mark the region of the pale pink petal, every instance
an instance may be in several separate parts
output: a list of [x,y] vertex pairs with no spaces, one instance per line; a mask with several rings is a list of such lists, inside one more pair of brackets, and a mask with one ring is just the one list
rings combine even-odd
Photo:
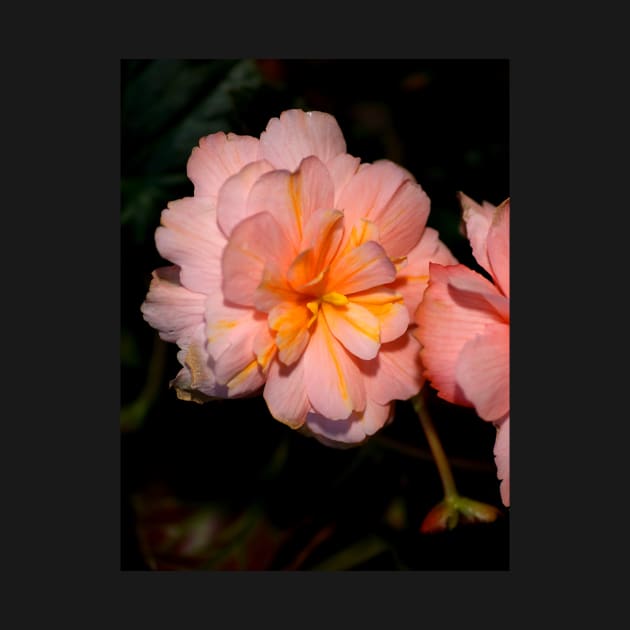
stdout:
[[507,413],[510,407],[509,394],[509,337],[510,329],[508,324],[493,324],[485,327],[483,333],[477,335],[463,346],[455,370],[455,378],[465,397],[474,405],[478,415],[483,419],[489,421],[496,421]]
[[[466,343],[477,335],[482,334],[488,324],[503,323],[502,319],[488,303],[483,294],[478,293],[473,289],[481,287],[487,290],[487,285],[496,291],[492,284],[479,274],[463,265],[443,266],[431,262],[429,285],[415,314],[415,320],[419,327],[413,333],[423,346],[420,353],[425,369],[425,375],[437,390],[439,396],[451,402],[467,406],[473,406],[456,383],[455,371],[460,352]],[[453,283],[469,287],[470,291],[455,287]]]
[[[414,181],[413,176],[406,170],[387,160],[381,160],[371,164],[363,164],[350,180],[336,200],[335,207],[344,212],[347,238],[352,227],[362,219],[368,219],[375,223],[380,228],[379,220],[385,216],[385,210],[397,191],[405,181]],[[386,221],[389,230],[393,227]],[[419,237],[419,233],[415,235]]]
[[497,469],[497,477],[501,480],[500,487],[501,500],[506,507],[510,507],[510,454],[509,415],[499,426],[494,448],[494,456]]
[[365,377],[366,389],[374,402],[384,405],[393,400],[405,400],[417,394],[423,384],[422,367],[419,354],[420,346],[418,341],[408,332],[395,341],[382,345],[378,357],[369,362],[360,362],[360,368]]
[[377,355],[380,345],[380,331],[379,320],[369,310],[358,304],[350,302],[344,305],[337,306],[326,303],[321,304],[321,310],[331,332],[343,345],[347,350],[357,357],[363,359],[372,359]]
[[338,124],[334,117],[327,113],[315,111],[305,112],[298,109],[283,111],[279,118],[272,118],[260,138],[261,153],[263,157],[273,164],[276,169],[287,169],[291,171],[297,169],[303,159],[313,155],[325,163],[346,151],[346,144]]
[[187,164],[187,175],[194,185],[194,194],[198,197],[210,197],[216,200],[220,188],[227,179],[241,170],[245,165],[258,160],[259,148],[259,140],[250,136],[241,136],[231,133],[218,132],[200,139],[198,147],[193,148],[192,152]]
[[227,385],[229,397],[251,394],[260,387],[264,381],[264,374],[267,366],[258,364],[261,348],[260,339],[262,334],[268,339],[266,316],[253,310],[226,303],[219,292],[208,296],[206,304],[206,321],[207,349],[214,362],[214,371],[218,383]]
[[405,181],[398,189],[380,214],[373,219],[379,229],[379,241],[389,256],[395,258],[407,255],[420,239],[430,210],[430,201],[427,195],[419,185],[411,181]]
[[220,263],[222,252],[226,242],[225,238],[217,226],[214,205],[207,200],[190,197],[169,203],[167,208],[161,212],[161,226],[156,229],[155,239],[157,248],[162,257],[176,264],[181,268],[180,281],[184,286],[192,291],[206,294],[219,289],[221,281],[221,268]]
[[251,163],[242,168],[239,172],[227,179],[219,190],[217,202],[217,219],[219,226],[227,238],[235,226],[241,221],[249,216],[247,202],[251,189],[260,176],[272,170],[272,166],[264,160],[260,160]]
[[277,361],[273,361],[270,366],[263,394],[272,416],[276,419],[293,428],[297,428],[303,425],[310,406],[306,392],[306,383],[304,373],[304,360],[302,359],[288,367]]
[[391,288],[385,287],[352,294],[351,301],[362,306],[370,311],[378,320],[380,327],[380,338],[382,344],[394,340],[401,336],[408,328],[410,321],[410,316],[402,300],[402,296]]
[[425,228],[421,238],[417,244],[407,255],[407,264],[399,271],[395,282],[390,286],[403,296],[404,303],[412,319],[429,281],[429,263],[433,262],[443,265],[452,265],[457,264],[457,260],[443,242],[439,240],[438,232],[432,228]]
[[487,242],[488,232],[494,216],[495,207],[487,203],[479,204],[463,193],[459,191],[457,195],[462,209],[462,217],[464,221],[466,229],[466,233],[471,245],[474,258],[479,264],[484,269],[489,273],[492,273],[490,264],[487,253]]
[[262,175],[251,189],[247,204],[247,214],[251,215],[262,212],[267,212],[273,215],[286,232],[297,251],[299,251],[305,227],[314,211],[326,208],[332,208],[334,196],[333,182],[324,164],[315,156],[303,160],[298,171],[293,173],[283,170],[278,170]]
[[333,182],[335,192],[334,207],[339,209],[338,201],[346,186],[358,170],[360,163],[360,159],[345,153],[335,156],[332,160],[325,162]]
[[396,276],[396,268],[380,245],[373,241],[367,241],[358,247],[351,250],[346,254],[335,259],[331,264],[329,278],[331,290],[347,295],[356,292],[363,291],[394,281]]
[[357,365],[341,344],[334,338],[321,314],[311,335],[310,341],[304,353],[304,376],[307,386],[307,394],[312,406],[317,413],[333,420],[337,420],[349,417],[354,410],[361,411],[365,408],[366,396],[362,375]]
[[510,220],[510,202],[509,199],[497,207],[491,227],[488,234],[487,247],[487,251],[493,277],[496,283],[505,296],[509,298],[510,293],[509,278],[509,242]]
[[267,319],[266,315],[258,312],[251,308],[241,306],[225,301],[223,295],[218,291],[206,297],[206,328],[208,352],[216,361],[223,355],[228,347],[239,344],[241,338],[254,337],[261,326],[267,326]]
[[222,288],[226,299],[242,305],[253,306],[255,301],[255,291],[262,281],[265,265],[274,265],[279,268],[287,268],[291,249],[285,234],[271,215],[267,213],[262,213],[250,217],[242,221],[233,229],[222,257]]
[[187,345],[191,337],[204,322],[206,295],[190,291],[181,285],[179,278],[179,267],[175,266],[157,268],[152,274],[152,278],[146,298],[141,307],[141,311],[145,320],[154,328],[159,331],[159,335],[164,341],[177,343],[181,346]]

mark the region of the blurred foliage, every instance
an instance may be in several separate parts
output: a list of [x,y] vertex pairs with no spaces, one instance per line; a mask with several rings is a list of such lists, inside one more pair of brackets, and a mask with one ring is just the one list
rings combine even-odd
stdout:
[[[397,402],[395,421],[365,444],[348,450],[334,450],[292,431],[271,418],[261,397],[197,404],[178,400],[168,384],[178,371],[175,345],[162,343],[139,313],[153,269],[165,264],[154,247],[153,235],[167,202],[194,193],[186,174],[186,161],[200,137],[219,131],[259,136],[269,119],[292,107],[326,110],[337,118],[346,139],[348,152],[367,162],[389,157],[411,171],[432,200],[430,222],[461,262],[476,269],[467,240],[462,236],[456,193],[460,189],[474,199],[497,204],[509,196],[508,62],[503,60],[331,60],[223,59],[219,60],[123,60],[121,66],[121,437],[122,569],[275,570],[508,569],[508,515],[504,509],[498,521],[429,535],[418,531],[425,516],[443,499],[440,481],[418,421],[409,402]],[[494,429],[469,410],[447,404],[433,395],[428,402],[461,493],[501,507],[493,459]]]

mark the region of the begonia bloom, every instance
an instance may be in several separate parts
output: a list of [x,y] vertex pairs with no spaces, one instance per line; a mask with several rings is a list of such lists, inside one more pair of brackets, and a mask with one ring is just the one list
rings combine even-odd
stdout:
[[463,219],[474,258],[488,274],[489,278],[461,264],[452,265],[430,264],[429,284],[414,317],[417,327],[414,332],[422,347],[420,354],[424,368],[424,375],[437,391],[439,397],[453,403],[474,408],[481,418],[494,424],[498,431],[494,451],[503,503],[509,506],[509,342],[510,326],[509,303],[510,294],[509,277],[509,223],[510,203],[508,199],[497,207],[487,203],[480,205],[461,193],[459,197],[463,212]]
[[327,113],[290,110],[271,120],[259,139],[220,132],[202,138],[188,160],[187,173],[194,186],[194,196],[171,202],[163,212],[155,238],[159,254],[173,265],[155,271],[141,312],[163,339],[177,343],[182,368],[173,383],[180,397],[204,402],[209,397],[234,398],[262,392],[272,417],[293,428],[300,428],[326,444],[343,446],[360,443],[391,420],[394,400],[415,396],[423,382],[418,343],[411,333],[413,314],[426,288],[430,261],[453,265],[456,261],[435,230],[425,227],[431,202],[410,172],[385,159],[367,165],[346,152],[346,144],[336,120]]

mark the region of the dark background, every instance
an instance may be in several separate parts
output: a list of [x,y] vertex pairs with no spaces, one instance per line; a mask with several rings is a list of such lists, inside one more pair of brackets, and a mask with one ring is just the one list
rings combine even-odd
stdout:
[[[419,423],[408,402],[397,403],[395,421],[362,446],[347,450],[330,449],[272,420],[261,397],[199,405],[178,400],[168,385],[179,369],[174,345],[163,344],[139,313],[153,269],[164,264],[154,248],[153,234],[167,201],[193,194],[184,166],[200,137],[219,130],[259,136],[270,118],[289,108],[319,109],[334,114],[344,134],[348,152],[367,162],[389,157],[411,171],[432,200],[429,221],[461,262],[477,268],[466,239],[461,235],[456,191],[496,204],[509,197],[509,63],[504,60],[241,60],[128,60],[121,63],[121,439],[122,569],[509,569],[509,517],[507,509],[496,523],[462,526],[442,534],[423,535],[417,531],[424,516],[442,497],[441,485]],[[429,400],[432,417],[451,462],[460,493],[501,507],[493,458],[494,429],[469,410],[444,403],[433,395]]]

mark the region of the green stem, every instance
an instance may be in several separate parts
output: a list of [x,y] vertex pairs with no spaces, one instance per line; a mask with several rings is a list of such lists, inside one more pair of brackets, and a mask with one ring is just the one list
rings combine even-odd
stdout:
[[428,442],[440,476],[444,490],[446,501],[455,499],[459,496],[456,487],[449,463],[428,411],[423,390],[411,399],[414,408],[419,417],[420,421]]

